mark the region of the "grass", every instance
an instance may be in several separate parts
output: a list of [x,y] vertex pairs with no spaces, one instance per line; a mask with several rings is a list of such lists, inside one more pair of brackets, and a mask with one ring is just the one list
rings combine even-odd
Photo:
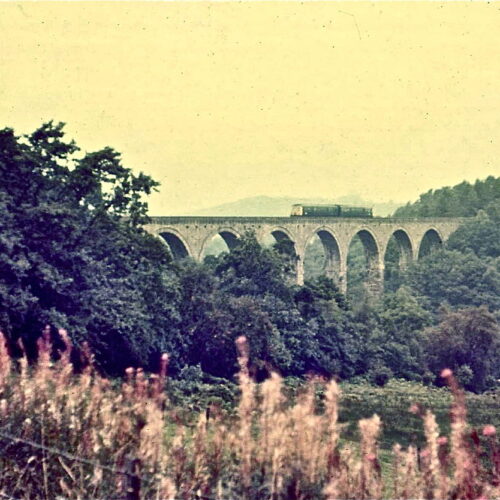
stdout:
[[[500,457],[495,427],[490,424],[479,430],[472,429],[466,418],[465,397],[449,370],[443,374],[451,391],[430,392],[416,387],[428,407],[447,398],[451,406],[447,435],[440,430],[438,419],[421,404],[413,404],[408,422],[402,416],[414,395],[401,393],[391,386],[379,390],[345,385],[341,388],[335,381],[312,379],[299,390],[294,398],[288,398],[282,378],[275,374],[261,384],[256,384],[249,376],[248,346],[244,337],[238,339],[240,369],[238,405],[233,410],[212,403],[210,413],[195,411],[191,416],[168,400],[165,390],[168,357],[163,356],[160,374],[148,376],[141,370],[128,369],[120,387],[95,372],[90,353],[84,349],[83,372],[75,375],[70,360],[71,343],[63,330],[67,348],[56,363],[51,360],[49,338],[40,339],[38,364],[29,367],[25,357],[14,363],[0,338],[0,495],[17,498],[86,498],[227,499],[231,498],[283,500],[415,498],[491,499],[500,497]],[[411,433],[403,447],[389,441],[394,435],[404,442],[405,431],[422,428],[418,450]],[[384,415],[385,423],[373,410]]]
[[[435,416],[442,432],[446,434],[450,432],[450,408],[454,397],[448,387],[438,388],[418,383],[392,379],[383,387],[377,387],[366,384],[352,384],[347,382],[342,384],[342,397],[340,403],[340,421],[349,423],[345,435],[354,439],[358,438],[356,423],[359,419],[368,417],[375,413],[379,415],[384,423],[380,440],[381,448],[390,449],[395,441],[405,446],[413,445],[421,448],[426,443],[421,419],[418,414],[409,411],[413,405],[417,405],[421,408],[431,410]],[[471,426],[480,428],[488,424],[500,426],[500,394],[497,390],[478,395],[471,393],[466,393],[465,398],[468,407],[473,409],[468,419]]]

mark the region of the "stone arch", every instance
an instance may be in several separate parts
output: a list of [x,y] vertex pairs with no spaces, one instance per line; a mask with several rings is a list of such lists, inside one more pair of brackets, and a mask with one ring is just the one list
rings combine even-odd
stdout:
[[322,226],[315,229],[305,240],[304,256],[305,258],[305,250],[308,244],[315,235],[317,235],[323,246],[325,257],[325,275],[330,278],[338,280],[341,273],[341,252],[337,237],[335,235],[329,228]]
[[181,234],[177,230],[170,228],[163,228],[158,231],[158,235],[160,238],[168,247],[173,256],[174,260],[178,260],[192,256],[189,246]]
[[368,273],[365,284],[367,292],[372,296],[379,296],[383,290],[383,262],[380,255],[379,244],[374,234],[368,228],[364,227],[356,232],[352,237],[347,248],[349,249],[352,242],[355,237],[358,236],[363,246],[367,265],[367,273]]
[[293,236],[288,230],[282,227],[272,227],[268,233],[273,236],[275,240],[278,244],[284,242],[289,242],[291,249],[296,256],[301,260],[303,259],[303,253],[302,249],[299,249],[296,239]]
[[240,238],[240,234],[232,228],[222,227],[224,228],[219,228],[216,232],[210,233],[204,240],[200,252],[199,259],[202,260],[205,251],[207,246],[212,239],[217,235],[221,237],[226,245],[230,251],[234,249],[237,245]]
[[432,252],[437,248],[441,247],[443,243],[443,239],[441,235],[436,228],[429,228],[424,234],[420,241],[418,253],[418,259],[422,258]]
[[265,233],[272,235],[277,243],[289,242],[291,248],[285,250],[287,251],[292,250],[293,257],[295,270],[294,271],[294,278],[297,284],[302,285],[304,281],[303,253],[303,249],[298,248],[298,243],[290,231],[283,227],[279,226],[273,226]]
[[372,232],[367,228],[362,228],[355,233],[351,239],[350,244],[355,236],[359,236],[365,250],[367,258],[369,262],[374,261],[378,261],[380,254],[379,250],[379,246],[376,238]]
[[278,242],[287,239],[291,241],[296,245],[296,241],[288,230],[282,227],[276,226],[278,227],[275,227],[271,228],[270,233]]
[[218,234],[222,237],[224,241],[227,245],[230,250],[233,250],[238,244],[239,238],[240,240],[240,235],[236,232],[232,230],[221,230]]
[[[407,231],[403,228],[399,228],[393,232],[389,238],[394,237],[398,245],[400,251],[400,255],[399,264],[400,269],[404,269],[410,264],[413,259],[413,247],[411,239]],[[387,253],[387,246],[386,251]]]

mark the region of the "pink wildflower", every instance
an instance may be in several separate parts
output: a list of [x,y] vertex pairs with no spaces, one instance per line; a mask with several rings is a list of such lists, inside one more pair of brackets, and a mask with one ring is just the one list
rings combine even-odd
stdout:
[[419,412],[419,406],[417,404],[413,403],[409,408],[409,410],[408,411],[414,414],[418,414]]
[[494,436],[496,433],[496,428],[492,425],[486,425],[483,429],[482,434],[485,436]]

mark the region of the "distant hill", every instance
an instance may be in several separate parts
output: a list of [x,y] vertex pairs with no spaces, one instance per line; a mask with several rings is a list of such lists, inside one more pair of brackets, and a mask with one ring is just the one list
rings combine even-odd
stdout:
[[421,195],[417,201],[398,208],[395,213],[395,217],[462,217],[475,216],[479,210],[484,210],[489,213],[500,214],[500,177],[490,176],[483,180],[476,180],[474,184],[465,181],[452,187],[445,187],[429,191]]
[[323,198],[306,198],[278,197],[258,196],[246,198],[229,203],[227,203],[192,212],[190,215],[203,216],[290,216],[291,206],[296,203],[313,204],[343,204],[356,205],[374,208],[374,216],[387,216],[394,212],[401,204],[391,202],[383,203],[374,203],[363,199],[356,195],[342,197],[329,199]]

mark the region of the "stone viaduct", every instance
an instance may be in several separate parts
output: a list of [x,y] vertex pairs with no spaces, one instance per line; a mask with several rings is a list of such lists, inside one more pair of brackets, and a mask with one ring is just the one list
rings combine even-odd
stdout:
[[152,217],[151,222],[146,227],[147,231],[162,238],[168,245],[175,259],[190,257],[201,262],[207,246],[215,235],[220,235],[230,250],[237,244],[238,238],[248,231],[254,232],[261,245],[272,235],[276,241],[287,239],[293,242],[297,258],[296,278],[298,284],[302,284],[304,277],[304,260],[307,243],[317,234],[323,245],[326,258],[325,273],[337,281],[341,290],[345,292],[347,288],[347,256],[352,239],[358,235],[364,247],[368,270],[366,286],[370,293],[377,295],[383,290],[384,268],[384,258],[389,240],[393,235],[400,249],[400,267],[406,266],[409,262],[422,256],[426,249],[441,245],[458,227],[464,219],[448,218],[404,219],[394,218],[372,218],[360,219],[356,218],[294,217]]

